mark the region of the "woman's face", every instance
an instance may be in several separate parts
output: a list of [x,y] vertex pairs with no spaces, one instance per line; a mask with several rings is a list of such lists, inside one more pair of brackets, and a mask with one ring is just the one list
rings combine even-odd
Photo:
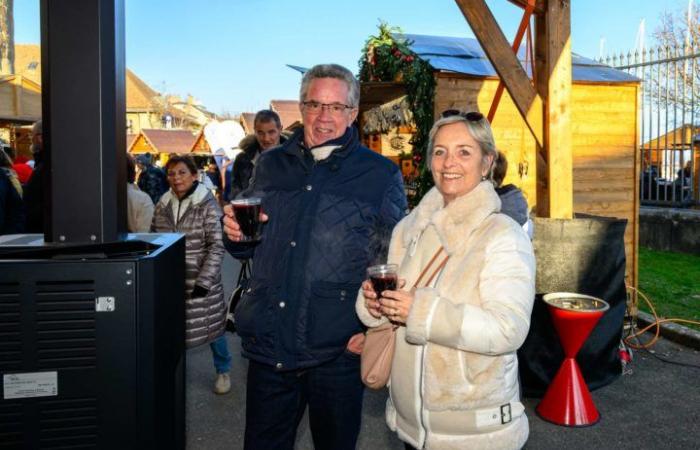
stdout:
[[480,183],[482,176],[487,176],[493,157],[489,156],[485,162],[479,144],[471,135],[465,123],[457,122],[442,126],[435,135],[431,166],[432,175],[437,188],[443,196],[446,204],[458,197],[466,194]]
[[191,173],[188,167],[183,162],[179,162],[169,167],[167,173],[167,177],[170,187],[178,198],[181,198],[192,186],[197,177],[196,175]]

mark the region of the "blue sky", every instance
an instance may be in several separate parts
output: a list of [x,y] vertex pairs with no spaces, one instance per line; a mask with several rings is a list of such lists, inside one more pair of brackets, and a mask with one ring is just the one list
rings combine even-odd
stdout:
[[[126,16],[126,55],[128,67],[156,90],[181,95],[192,94],[212,111],[236,113],[265,108],[271,99],[294,99],[298,97],[299,73],[287,68],[285,64],[308,66],[324,62],[338,62],[357,72],[357,63],[366,37],[375,33],[380,19],[409,33],[454,36],[474,36],[454,0],[360,0],[337,2],[330,0],[125,0]],[[662,11],[680,12],[687,8],[688,0],[572,0],[572,51],[588,57],[598,57],[601,37],[608,52],[626,51],[634,47],[640,20],[645,19],[648,45]],[[39,0],[15,0],[15,39],[17,43],[39,43]],[[505,0],[486,0],[509,40],[516,31],[522,11]]]

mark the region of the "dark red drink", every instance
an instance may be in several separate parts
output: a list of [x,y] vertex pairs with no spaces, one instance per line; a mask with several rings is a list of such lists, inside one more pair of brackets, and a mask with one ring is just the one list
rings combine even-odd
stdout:
[[261,203],[259,198],[250,198],[246,199],[235,200],[231,202],[236,220],[238,223],[244,236],[243,241],[252,241],[260,239],[261,225],[259,218],[261,210]]
[[397,282],[398,278],[397,273],[398,266],[395,264],[384,264],[382,265],[377,265],[369,267],[367,271],[368,276],[374,290],[378,297],[380,297],[382,292],[386,290],[397,290]]
[[384,273],[371,276],[370,278],[374,291],[379,297],[383,291],[388,290],[396,290],[397,286],[397,274]]

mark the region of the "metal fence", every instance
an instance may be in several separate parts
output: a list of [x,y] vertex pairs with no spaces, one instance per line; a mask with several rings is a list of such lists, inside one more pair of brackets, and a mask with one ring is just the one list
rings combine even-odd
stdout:
[[642,204],[665,206],[690,206],[700,204],[700,120],[700,60],[700,45],[689,45],[684,48],[672,47],[661,47],[604,58],[601,62],[631,74],[641,79],[640,101],[642,106],[640,114],[641,131],[640,148],[641,158],[640,195]]

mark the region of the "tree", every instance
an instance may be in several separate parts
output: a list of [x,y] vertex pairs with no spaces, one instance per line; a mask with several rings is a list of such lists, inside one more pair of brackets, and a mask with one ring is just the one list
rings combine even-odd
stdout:
[[14,73],[14,31],[13,8],[13,0],[0,0],[0,75],[10,74]]

